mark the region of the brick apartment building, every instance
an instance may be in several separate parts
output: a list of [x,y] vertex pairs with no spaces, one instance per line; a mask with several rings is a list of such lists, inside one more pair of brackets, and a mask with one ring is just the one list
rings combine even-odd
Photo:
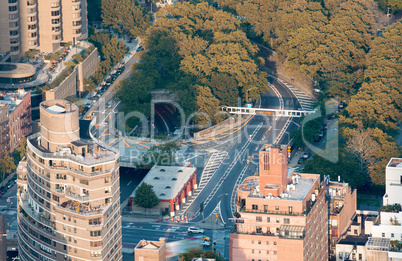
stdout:
[[[31,93],[27,92],[22,89],[18,89],[18,91],[14,93],[1,93],[0,98],[0,154],[4,153],[6,149],[11,153],[19,146],[19,142],[22,137],[29,135],[32,131],[31,101]],[[8,147],[6,145],[8,141]]]
[[235,220],[236,224],[230,235],[229,256],[230,261],[248,261],[267,260],[271,261],[282,260],[286,261],[315,260],[328,260],[328,206],[325,200],[325,184],[320,182],[320,175],[314,174],[297,174],[287,169],[287,151],[285,146],[273,145],[266,145],[259,151],[259,176],[247,177],[237,191],[236,203],[239,215]]

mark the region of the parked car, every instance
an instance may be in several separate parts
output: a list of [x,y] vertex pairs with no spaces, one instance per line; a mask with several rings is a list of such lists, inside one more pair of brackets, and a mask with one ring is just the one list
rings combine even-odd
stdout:
[[189,227],[188,229],[188,233],[191,234],[203,234],[204,232],[204,230],[197,227]]
[[302,164],[303,163],[305,159],[303,157],[299,158],[298,163],[298,164]]
[[316,142],[320,141],[321,137],[318,135],[317,134],[314,138],[315,143]]
[[318,135],[320,138],[324,137],[324,131],[322,130],[320,130],[318,134]]

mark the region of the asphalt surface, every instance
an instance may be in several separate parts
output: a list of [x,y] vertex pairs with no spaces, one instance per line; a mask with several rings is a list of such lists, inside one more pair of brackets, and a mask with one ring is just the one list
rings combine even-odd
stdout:
[[[234,190],[236,181],[241,172],[245,169],[245,177],[253,175],[257,172],[258,164],[258,152],[263,144],[272,144],[284,126],[288,118],[283,116],[276,120],[271,116],[254,116],[253,118],[244,129],[233,146],[228,152],[228,155],[209,182],[190,206],[187,211],[188,214],[196,213],[199,209],[202,202],[209,197],[211,197],[209,204],[204,207],[204,216],[205,218],[212,214],[217,204],[221,201],[220,214],[223,222],[230,224],[230,220],[233,216],[231,200],[232,196],[236,191]],[[285,86],[276,80],[272,80],[272,83],[280,93],[283,99],[284,109],[297,109],[301,108],[299,102],[291,91]],[[261,108],[272,108],[277,109],[280,103],[275,94],[271,90],[261,96]],[[212,193],[215,186],[223,176],[228,168],[233,162],[234,165],[219,188],[216,193]],[[257,133],[248,146],[246,144],[251,134],[262,121],[264,125]],[[289,134],[283,136],[278,144],[287,144],[289,141]],[[287,131],[288,133],[297,126],[291,123]],[[245,148],[237,161],[233,161],[242,149]],[[191,221],[201,221],[203,216],[200,215]],[[251,162],[247,164],[248,157],[251,157]],[[271,130],[265,135],[269,129]]]

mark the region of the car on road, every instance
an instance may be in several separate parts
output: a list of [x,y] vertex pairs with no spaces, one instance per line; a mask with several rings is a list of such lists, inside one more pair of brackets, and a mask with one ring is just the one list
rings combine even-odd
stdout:
[[320,130],[318,134],[318,135],[320,138],[324,137],[324,131],[322,130]]
[[197,227],[189,227],[188,229],[188,233],[191,234],[203,234],[204,232],[204,230]]
[[207,247],[211,245],[211,242],[209,241],[203,241],[203,244],[202,242],[203,247]]
[[305,159],[303,157],[299,158],[298,163],[298,164],[302,164],[303,163]]
[[304,160],[305,159],[308,159],[310,156],[311,155],[307,152],[306,151],[303,155]]

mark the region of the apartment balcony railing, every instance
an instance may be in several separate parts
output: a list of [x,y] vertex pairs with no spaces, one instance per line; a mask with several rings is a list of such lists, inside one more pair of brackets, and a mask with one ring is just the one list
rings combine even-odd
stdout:
[[67,211],[76,214],[87,216],[96,215],[100,215],[104,213],[111,205],[111,203],[102,205],[97,207],[91,207],[78,203],[80,202],[74,201],[68,201],[70,202],[65,202],[56,206],[56,210],[57,209],[64,211]]
[[[36,221],[43,224],[44,225],[48,226],[50,228],[54,228],[55,224],[55,223],[51,221],[47,218],[42,215],[38,214],[34,211],[33,211],[28,202],[29,201],[23,200],[22,200],[21,209],[26,212],[27,216],[28,215]],[[23,194],[25,194],[24,192]],[[22,197],[20,198],[22,199]]]
[[70,198],[74,200],[79,200],[77,201],[85,202],[90,200],[90,196],[88,195],[83,196],[72,192],[71,191],[67,191],[66,193],[66,197]]
[[[41,157],[53,159],[66,159],[85,165],[92,165],[99,164],[119,159],[119,155],[113,152],[109,151],[105,154],[99,153],[99,156],[92,155],[88,155],[84,157],[82,155],[66,154],[53,153],[49,152],[44,152],[35,147],[31,142],[32,139],[40,137],[40,133],[36,133],[28,137],[27,142],[29,149]],[[89,176],[95,176],[99,173],[94,174],[92,173],[85,173],[83,172],[79,174],[85,174]]]

